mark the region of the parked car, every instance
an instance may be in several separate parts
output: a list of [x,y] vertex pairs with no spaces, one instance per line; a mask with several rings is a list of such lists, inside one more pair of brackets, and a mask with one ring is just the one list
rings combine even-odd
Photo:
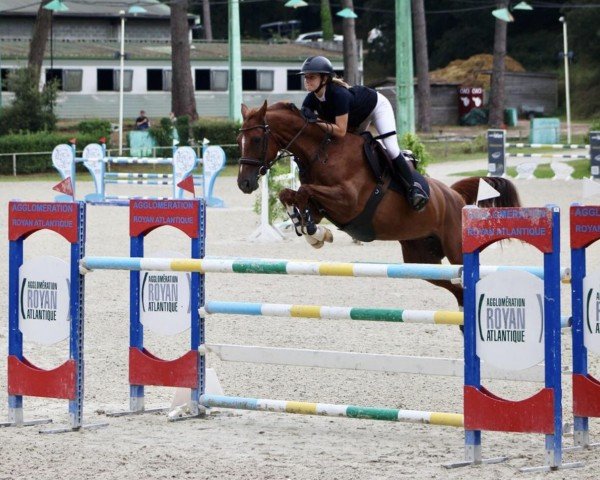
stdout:
[[[313,32],[308,32],[300,34],[295,40],[295,43],[307,43],[312,42],[323,41],[323,31],[315,31]],[[334,34],[333,39],[334,42],[343,42],[343,35]]]

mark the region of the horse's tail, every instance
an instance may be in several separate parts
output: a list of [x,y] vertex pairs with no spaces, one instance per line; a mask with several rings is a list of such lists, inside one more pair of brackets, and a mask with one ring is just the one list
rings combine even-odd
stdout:
[[467,205],[475,204],[477,196],[480,178],[482,179],[489,185],[500,193],[499,197],[478,202],[480,207],[517,207],[521,206],[520,199],[515,186],[510,180],[500,177],[469,177],[453,184],[451,188],[461,195]]

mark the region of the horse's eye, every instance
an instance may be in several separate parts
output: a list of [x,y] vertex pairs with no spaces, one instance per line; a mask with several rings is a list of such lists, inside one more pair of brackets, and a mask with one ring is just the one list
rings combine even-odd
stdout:
[[260,144],[261,140],[261,137],[253,137],[251,140],[251,142],[255,145],[256,145]]

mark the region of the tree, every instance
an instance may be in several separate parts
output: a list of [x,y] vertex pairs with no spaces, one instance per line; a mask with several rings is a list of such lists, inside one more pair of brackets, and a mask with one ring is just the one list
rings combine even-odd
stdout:
[[173,0],[171,3],[171,14],[170,18],[172,53],[172,111],[177,117],[184,116],[188,116],[193,122],[198,118],[198,114],[196,110],[196,102],[194,92],[194,84],[191,73],[190,62],[190,53],[189,34],[187,17],[188,7],[188,0]]
[[[495,23],[494,48],[493,55],[493,63],[491,80],[489,118],[489,125],[493,128],[500,128],[504,122],[505,84],[504,74],[505,72],[505,64],[507,37],[507,22],[496,18]],[[497,0],[497,8],[507,8],[510,0]]]
[[[343,34],[344,38],[343,43],[344,73],[344,77],[346,82],[352,85],[358,84],[360,82],[358,65],[358,50],[356,37],[355,22],[354,18],[344,18],[343,23]],[[342,6],[353,11],[353,0],[342,0]]]
[[52,0],[41,0],[36,17],[33,29],[28,58],[28,66],[31,71],[39,83],[40,75],[48,37],[51,28],[52,16],[53,11],[42,8]]
[[415,52],[417,80],[418,114],[418,121],[417,130],[424,132],[431,132],[431,100],[429,74],[429,66],[427,46],[427,33],[425,15],[424,0],[412,0]]
[[204,39],[208,41],[212,41],[213,39],[211,19],[211,15],[210,0],[202,0],[203,22],[204,20],[203,27]]
[[323,41],[333,41],[333,35],[334,35],[332,19],[331,14],[330,4],[329,0],[321,0],[320,6],[321,22],[321,28],[323,32]]
[[50,131],[54,130],[56,123],[56,115],[54,114],[58,85],[56,79],[47,83],[41,93],[39,87],[39,74],[28,67],[16,70],[9,75],[8,82],[10,90],[14,92],[15,97],[10,106],[2,109],[0,117],[0,135],[21,131],[36,132],[45,130]]

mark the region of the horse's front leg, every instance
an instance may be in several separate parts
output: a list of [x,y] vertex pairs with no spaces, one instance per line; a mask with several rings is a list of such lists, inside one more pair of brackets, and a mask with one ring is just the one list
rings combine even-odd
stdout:
[[308,243],[315,248],[321,248],[325,242],[333,242],[333,236],[330,230],[323,226],[317,225],[323,216],[310,207],[310,191],[306,187],[302,186],[297,191],[286,189],[282,190],[279,195],[279,199],[284,205],[298,236],[304,236]]

